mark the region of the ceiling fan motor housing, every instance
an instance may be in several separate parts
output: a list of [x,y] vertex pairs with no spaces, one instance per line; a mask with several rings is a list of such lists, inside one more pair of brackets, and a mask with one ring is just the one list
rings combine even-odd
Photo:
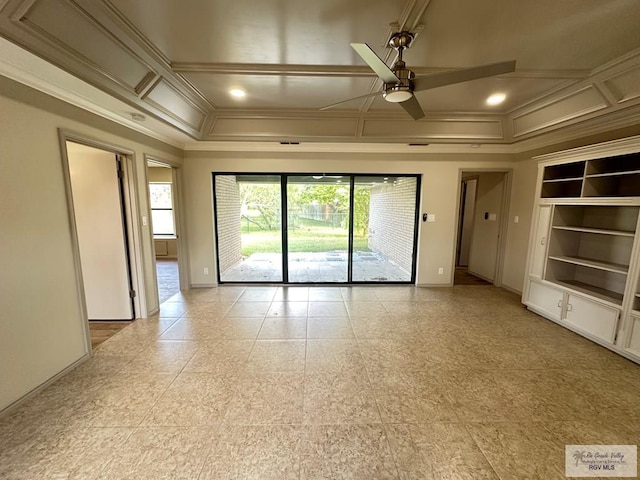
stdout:
[[399,81],[396,83],[385,83],[383,97],[387,102],[398,103],[403,102],[409,99],[413,96],[413,83],[412,81],[415,76],[414,73],[405,66],[404,62],[398,61],[394,67],[394,72]]

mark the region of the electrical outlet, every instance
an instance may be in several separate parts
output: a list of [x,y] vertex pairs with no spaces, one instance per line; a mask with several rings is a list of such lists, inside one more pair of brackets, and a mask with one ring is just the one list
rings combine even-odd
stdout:
[[203,271],[204,275],[208,275],[209,274],[209,270],[208,267],[204,267]]
[[444,273],[444,269],[445,268],[442,267],[438,268],[438,273],[439,275],[443,275]]
[[514,216],[514,223],[517,223],[515,224],[519,223],[519,216]]

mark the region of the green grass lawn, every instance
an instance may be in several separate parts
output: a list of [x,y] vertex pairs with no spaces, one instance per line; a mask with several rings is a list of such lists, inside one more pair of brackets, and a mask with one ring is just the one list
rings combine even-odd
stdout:
[[[311,226],[288,231],[289,252],[310,252],[343,251],[348,251],[348,234],[347,229],[315,226]],[[282,251],[280,231],[269,231],[255,230],[247,231],[243,227],[242,238],[242,256],[248,256],[254,253],[278,253]],[[367,237],[354,236],[354,250],[361,251],[369,251]]]

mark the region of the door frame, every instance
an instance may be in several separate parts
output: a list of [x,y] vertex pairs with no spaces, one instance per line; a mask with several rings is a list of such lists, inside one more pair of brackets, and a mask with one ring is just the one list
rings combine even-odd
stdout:
[[[421,194],[422,178],[422,173],[364,173],[318,172],[314,171],[304,172],[211,172],[213,213],[215,267],[217,275],[217,284],[238,284],[249,283],[253,285],[275,284],[296,285],[365,285],[369,284],[382,285],[400,285],[415,284],[417,277],[417,260]],[[281,195],[281,234],[283,251],[282,256],[282,281],[277,282],[265,281],[248,282],[222,281],[219,265],[220,250],[219,246],[216,189],[216,176],[259,176],[262,175],[280,177]],[[350,177],[348,185],[350,190],[347,275],[347,282],[316,282],[294,283],[288,282],[288,239],[287,180],[288,176],[312,176],[314,175]],[[357,177],[408,177],[416,179],[416,187],[414,207],[414,224],[412,256],[412,265],[410,275],[410,280],[404,282],[384,281],[379,282],[352,280],[353,248],[353,226],[354,204],[355,181]]]
[[[159,157],[155,155],[144,154],[145,169],[144,170],[144,179],[147,203],[150,199],[148,167],[151,162],[171,169],[172,183],[172,195],[174,219],[176,234],[177,256],[179,279],[179,290],[185,290],[189,289],[189,273],[186,267],[188,263],[184,233],[185,228],[183,217],[183,201],[182,192],[183,174],[181,165]],[[158,311],[160,305],[159,298],[155,251],[151,215],[148,219],[151,241],[151,256],[153,265],[152,274],[154,280],[156,299],[158,306]],[[148,314],[157,313],[155,309]]]
[[135,151],[67,130],[59,129],[58,134],[66,196],[75,272],[76,272],[76,287],[78,294],[80,310],[84,319],[85,341],[88,353],[92,351],[86,300],[84,292],[84,283],[82,275],[80,253],[76,220],[73,202],[69,163],[66,142],[72,142],[112,153],[122,161],[122,194],[127,247],[129,251],[128,259],[131,285],[136,294],[133,300],[133,310],[134,318],[139,318],[147,316],[147,300],[145,292],[143,257],[143,245],[140,224],[137,183],[135,164]]
[[455,257],[454,268],[458,267],[460,260],[465,216],[464,213],[467,206],[467,182],[474,180],[476,181],[476,191],[474,197],[474,203],[472,217],[470,220],[470,226],[472,234],[475,223],[475,202],[477,194],[477,184],[478,178],[477,174],[466,177],[463,172],[460,188],[460,194],[458,214],[456,249]]
[[[504,174],[502,197],[501,203],[502,213],[498,230],[499,232],[499,238],[497,244],[497,249],[495,269],[493,285],[498,287],[502,286],[503,269],[506,246],[506,238],[509,224],[508,220],[510,213],[510,201],[513,173],[513,169],[507,168],[460,168],[458,171],[458,183],[456,223],[458,230],[456,233],[457,240],[453,250],[453,264],[455,269],[457,255],[461,214],[461,204],[462,185],[463,177],[472,176],[475,174],[490,173],[500,173]],[[455,283],[454,277],[451,284]]]

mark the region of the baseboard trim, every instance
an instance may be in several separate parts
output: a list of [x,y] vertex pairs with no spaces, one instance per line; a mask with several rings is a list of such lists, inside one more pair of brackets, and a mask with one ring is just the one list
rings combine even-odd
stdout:
[[520,296],[522,296],[522,291],[520,291],[511,287],[510,287],[503,284],[498,288],[502,288],[512,293],[517,294]]
[[208,284],[192,284],[191,283],[190,288],[196,289],[199,288],[215,288],[219,285],[215,283],[210,284],[206,283]]
[[0,418],[10,414],[16,410],[26,402],[35,396],[43,390],[63,377],[83,363],[90,359],[91,355],[87,353],[55,375],[30,391],[7,406],[0,410]]

